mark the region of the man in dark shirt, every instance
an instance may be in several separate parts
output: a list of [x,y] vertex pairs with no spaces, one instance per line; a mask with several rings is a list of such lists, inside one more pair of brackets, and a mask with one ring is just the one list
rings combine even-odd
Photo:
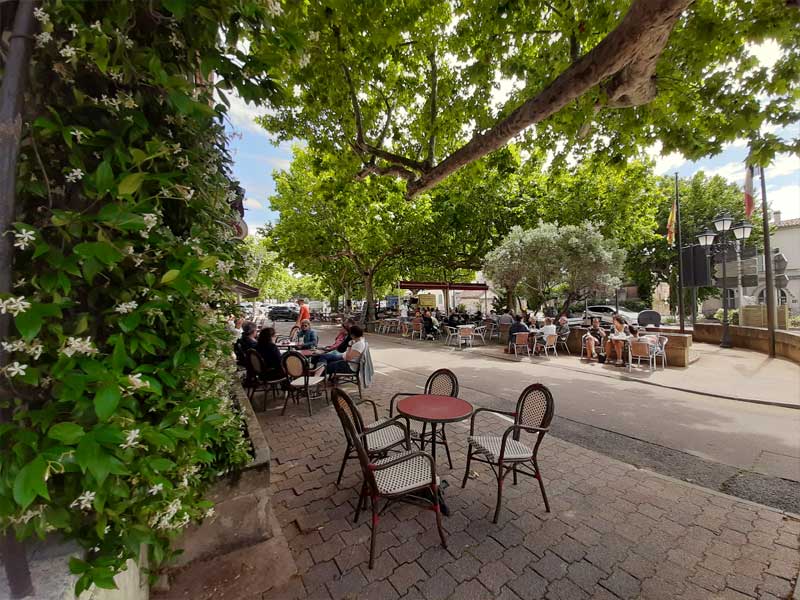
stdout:
[[516,315],[514,318],[514,322],[510,325],[509,332],[509,350],[512,350],[514,343],[514,337],[516,333],[521,333],[530,331],[527,325],[524,323],[521,315]]
[[255,324],[251,322],[245,322],[242,327],[242,335],[240,339],[240,346],[245,353],[248,349],[255,348],[257,344],[256,339],[257,330]]

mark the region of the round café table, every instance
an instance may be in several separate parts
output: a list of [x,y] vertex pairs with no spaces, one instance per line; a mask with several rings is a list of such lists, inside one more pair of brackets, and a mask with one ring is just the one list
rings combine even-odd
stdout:
[[462,399],[449,396],[419,394],[406,397],[399,400],[396,405],[397,412],[405,417],[431,425],[431,441],[432,447],[431,452],[435,465],[436,461],[437,425],[442,423],[442,440],[447,448],[443,424],[460,421],[470,417],[474,409],[470,403]]

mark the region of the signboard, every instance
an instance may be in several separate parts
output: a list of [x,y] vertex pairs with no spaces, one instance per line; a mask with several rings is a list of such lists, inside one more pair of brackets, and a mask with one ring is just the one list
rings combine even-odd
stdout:
[[432,308],[436,307],[436,296],[433,294],[418,294],[419,305],[422,307]]
[[399,297],[396,295],[387,295],[386,298],[386,303],[388,308],[394,309],[398,307],[399,303]]

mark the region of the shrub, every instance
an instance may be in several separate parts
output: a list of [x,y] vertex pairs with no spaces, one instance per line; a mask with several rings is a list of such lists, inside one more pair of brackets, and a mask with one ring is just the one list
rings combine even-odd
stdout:
[[[729,323],[735,325],[739,325],[739,314],[737,309],[728,309],[728,315]],[[723,309],[721,308],[714,313],[714,318],[720,322],[722,322],[723,318]]]

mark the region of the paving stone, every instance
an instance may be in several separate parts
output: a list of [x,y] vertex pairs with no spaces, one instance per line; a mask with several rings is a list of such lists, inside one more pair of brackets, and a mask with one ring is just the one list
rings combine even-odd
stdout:
[[436,546],[428,549],[420,555],[417,561],[430,576],[437,571],[441,567],[454,561],[452,555],[445,549],[440,546]]
[[727,587],[750,596],[755,596],[758,588],[761,583],[761,580],[748,577],[738,574],[729,574],[726,578]]
[[435,572],[423,582],[417,585],[423,596],[428,600],[443,600],[449,597],[458,585],[456,581],[442,568]]
[[478,578],[483,586],[497,594],[505,584],[517,577],[517,574],[513,571],[500,560],[498,560],[483,566],[479,573]]
[[491,536],[493,538],[506,548],[508,548],[522,544],[525,538],[526,534],[513,524],[508,524],[501,529],[492,533]]
[[690,582],[712,592],[718,592],[722,590],[726,587],[725,577],[713,571],[711,571],[701,566],[697,568],[696,572],[689,578]]
[[349,600],[357,598],[361,593],[368,583],[359,570],[356,569],[345,574],[339,578],[327,584],[328,590],[333,600]]
[[565,576],[567,571],[567,563],[556,555],[548,551],[542,559],[532,564],[532,568],[541,575],[548,581],[552,582]]
[[309,549],[315,562],[322,562],[330,560],[337,556],[346,546],[339,536],[335,536],[328,541],[315,546],[311,546]]
[[561,579],[551,584],[548,588],[546,599],[551,600],[583,600],[590,597],[578,586],[568,579]]
[[416,539],[411,539],[395,547],[388,550],[399,564],[410,562],[415,560],[425,551],[425,547],[420,544]]
[[511,570],[520,575],[525,569],[538,560],[538,557],[537,557],[523,546],[517,546],[508,549],[503,555],[502,560]]
[[618,567],[622,569],[639,580],[645,579],[654,575],[656,571],[656,564],[642,557],[635,553],[631,553]]
[[510,587],[504,586],[501,590],[499,594],[495,596],[495,600],[524,600],[509,588]]
[[606,577],[605,573],[587,561],[583,560],[569,565],[567,575],[569,579],[585,591],[590,593],[595,590],[597,584],[600,579]]
[[544,597],[548,586],[548,582],[536,572],[531,569],[526,569],[524,573],[519,577],[508,583],[509,588],[522,598],[540,598]]
[[390,581],[399,594],[405,594],[409,588],[418,582],[427,578],[425,571],[415,562],[411,562],[399,566],[389,578]]
[[600,585],[619,597],[624,599],[633,598],[638,598],[640,594],[640,581],[626,572],[620,569],[616,569],[609,578],[600,581]]
[[457,586],[449,598],[452,600],[494,600],[494,595],[476,580],[470,580]]
[[372,570],[368,568],[368,549],[365,550],[364,556],[367,562],[360,566],[361,571],[365,578],[370,582],[387,578],[394,572],[398,565],[389,552],[385,552],[375,558]]
[[568,536],[562,539],[559,543],[552,547],[552,551],[567,562],[575,562],[581,559],[585,556],[587,549],[584,545]]
[[364,588],[359,597],[371,600],[396,600],[400,598],[400,596],[388,580],[381,580],[379,581],[375,581]]
[[474,578],[482,567],[482,563],[469,554],[464,554],[453,562],[445,565],[446,571],[458,582],[462,582],[466,580]]
[[792,591],[792,585],[788,580],[768,574],[764,576],[763,583],[759,585],[758,589],[759,593],[764,592],[777,596],[780,598],[788,598]]
[[306,589],[312,589],[318,587],[324,587],[328,583],[339,577],[340,573],[336,565],[333,561],[326,562],[317,564],[308,571],[302,578]]
[[484,564],[497,560],[503,555],[505,548],[492,538],[488,536],[485,540],[470,548],[468,551]]

